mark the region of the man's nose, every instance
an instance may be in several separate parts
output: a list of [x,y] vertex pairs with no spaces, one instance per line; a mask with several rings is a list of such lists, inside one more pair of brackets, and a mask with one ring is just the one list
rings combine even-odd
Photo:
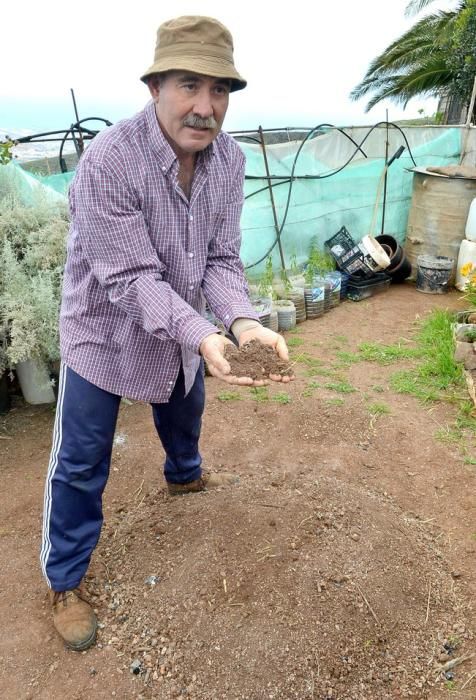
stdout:
[[210,94],[208,90],[200,90],[196,97],[194,104],[193,110],[195,114],[203,118],[206,118],[213,115],[213,109],[212,102]]

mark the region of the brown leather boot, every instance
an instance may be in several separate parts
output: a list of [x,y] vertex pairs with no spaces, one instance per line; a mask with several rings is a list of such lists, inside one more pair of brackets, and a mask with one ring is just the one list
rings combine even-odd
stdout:
[[86,601],[80,587],[76,589],[62,592],[50,591],[50,600],[52,607],[54,627],[63,639],[67,647],[73,650],[82,651],[88,648],[96,641],[97,620],[91,605]]
[[169,495],[173,496],[204,491],[210,489],[233,485],[239,482],[239,476],[226,472],[216,473],[204,472],[199,479],[182,484],[177,484],[168,482],[167,485]]

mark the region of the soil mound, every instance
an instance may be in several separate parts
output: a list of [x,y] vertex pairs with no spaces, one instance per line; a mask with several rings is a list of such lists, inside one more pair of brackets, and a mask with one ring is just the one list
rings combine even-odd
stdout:
[[137,671],[142,697],[188,697],[200,700],[322,698],[349,700],[431,697],[431,688],[437,677],[435,670],[459,616],[450,578],[430,538],[387,499],[330,477],[313,481],[300,477],[269,483],[253,476],[246,483],[230,489],[171,499],[162,493],[137,495],[135,503],[118,508],[113,520],[106,524],[95,565],[102,564],[99,577],[89,577],[89,592],[95,594],[101,620],[106,623],[98,641],[117,650],[124,672]]

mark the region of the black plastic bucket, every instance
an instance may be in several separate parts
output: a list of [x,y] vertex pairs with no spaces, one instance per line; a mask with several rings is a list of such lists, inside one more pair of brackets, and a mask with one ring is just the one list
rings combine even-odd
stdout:
[[416,289],[421,292],[432,294],[445,294],[448,290],[448,284],[451,277],[455,261],[453,259],[442,256],[420,255],[417,259],[417,268]]

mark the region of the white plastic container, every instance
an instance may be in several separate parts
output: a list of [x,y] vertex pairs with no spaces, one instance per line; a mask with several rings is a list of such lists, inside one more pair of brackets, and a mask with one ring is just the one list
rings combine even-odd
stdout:
[[471,202],[467,219],[466,223],[465,232],[466,239],[476,242],[476,197]]
[[[476,273],[476,235],[474,241],[465,239],[461,243],[458,256],[455,287],[463,292],[471,276]],[[474,212],[476,217],[476,209],[475,207]],[[473,204],[476,202],[474,199]]]
[[49,375],[45,366],[30,359],[16,364],[15,369],[23,396],[26,402],[30,404],[46,404],[55,402],[55,398]]
[[367,276],[371,276],[376,272],[380,271],[389,267],[391,262],[390,258],[377,240],[369,235],[365,235],[357,245],[343,255],[339,262],[339,267],[349,274],[354,274],[357,272],[362,272]]

